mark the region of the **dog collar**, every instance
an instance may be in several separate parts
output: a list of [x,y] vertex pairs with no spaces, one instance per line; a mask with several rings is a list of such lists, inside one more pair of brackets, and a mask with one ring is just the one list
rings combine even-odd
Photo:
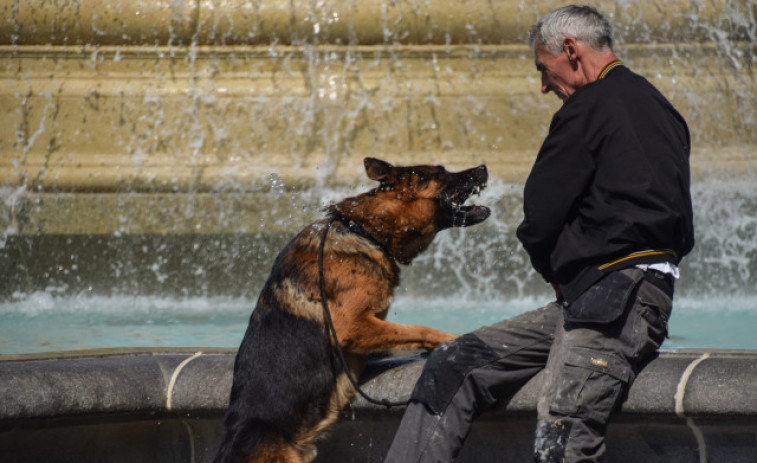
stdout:
[[385,246],[368,233],[365,230],[362,226],[353,220],[345,217],[340,214],[335,214],[331,221],[336,220],[343,224],[350,232],[363,238],[369,241],[373,244],[377,246],[385,252],[386,252]]

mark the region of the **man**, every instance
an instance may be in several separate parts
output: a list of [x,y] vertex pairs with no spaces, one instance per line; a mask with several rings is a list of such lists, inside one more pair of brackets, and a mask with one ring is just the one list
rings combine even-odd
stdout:
[[550,12],[532,28],[529,41],[534,51],[536,67],[542,77],[542,93],[553,92],[565,102],[551,122],[549,133],[539,152],[524,190],[524,219],[516,231],[536,270],[555,288],[557,300],[543,308],[472,332],[437,348],[428,359],[385,461],[389,462],[452,461],[461,448],[473,419],[495,403],[505,401],[540,370],[545,369],[543,390],[539,400],[534,456],[536,462],[598,461],[605,452],[604,437],[609,416],[624,399],[630,385],[666,337],[678,264],[694,245],[689,179],[689,131],[683,118],[648,81],[630,71],[614,54],[611,24],[599,12],[588,6],[569,6]]

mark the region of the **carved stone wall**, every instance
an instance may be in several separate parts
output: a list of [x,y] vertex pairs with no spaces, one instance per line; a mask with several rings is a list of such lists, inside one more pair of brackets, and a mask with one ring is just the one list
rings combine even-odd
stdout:
[[[559,101],[539,94],[539,78],[526,42],[527,30],[543,12],[566,2],[484,1],[292,1],[117,1],[76,0],[58,2],[1,0],[0,37],[0,183],[40,191],[203,191],[268,189],[272,173],[290,184],[310,185],[361,178],[361,159],[368,154],[406,163],[443,163],[458,168],[486,161],[496,177],[509,181],[523,181]],[[755,4],[723,1],[691,2],[602,1],[599,6],[615,21],[618,55],[662,90],[689,120],[694,141],[693,165],[696,175],[753,171],[757,109],[753,64],[755,57]]]

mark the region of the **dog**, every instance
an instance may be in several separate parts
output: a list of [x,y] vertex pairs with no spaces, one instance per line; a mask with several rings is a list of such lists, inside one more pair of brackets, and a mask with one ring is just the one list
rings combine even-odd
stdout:
[[[379,187],[329,206],[325,210],[327,217],[306,227],[281,251],[261,292],[235,360],[230,402],[224,421],[224,433],[214,461],[218,463],[265,462],[311,462],[316,456],[315,439],[331,424],[356,392],[346,375],[328,328],[321,295],[323,284],[335,331],[353,376],[358,377],[369,354],[415,349],[429,350],[457,336],[426,327],[391,323],[384,320],[399,280],[399,263],[407,265],[430,244],[437,233],[447,228],[473,225],[484,221],[491,212],[486,206],[462,205],[471,195],[486,187],[488,175],[485,165],[454,173],[441,166],[396,166],[374,158],[365,158],[364,163],[368,178],[380,182]],[[323,273],[323,282],[319,275],[319,265]],[[322,246],[322,261],[317,257]]]

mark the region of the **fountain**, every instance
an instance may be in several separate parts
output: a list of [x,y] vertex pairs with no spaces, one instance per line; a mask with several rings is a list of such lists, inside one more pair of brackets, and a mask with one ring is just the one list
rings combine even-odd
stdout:
[[[363,1],[167,0],[60,0],[0,0],[0,103],[0,321],[0,354],[113,346],[236,346],[245,320],[279,248],[330,201],[371,186],[362,171],[362,158],[373,155],[397,163],[440,163],[453,170],[486,162],[493,178],[481,201],[493,206],[494,216],[480,227],[445,232],[425,255],[404,270],[397,317],[429,319],[417,306],[436,307],[440,298],[464,306],[462,314],[440,308],[438,324],[473,317],[479,325],[545,301],[549,294],[513,236],[520,217],[521,187],[559,101],[539,94],[539,78],[525,40],[528,28],[545,12],[567,2],[370,0]],[[617,54],[633,69],[650,79],[688,119],[692,135],[692,178],[698,245],[682,266],[683,277],[677,289],[682,328],[721,323],[720,312],[729,313],[729,329],[742,328],[737,347],[755,347],[746,327],[757,318],[757,159],[757,86],[753,69],[757,53],[757,6],[746,0],[708,2],[609,0],[596,3],[616,24]],[[55,333],[37,332],[48,325],[58,331],[85,326],[58,344]],[[163,371],[173,371],[187,352],[167,354]],[[703,345],[689,332],[692,344],[671,338],[672,346],[730,347],[734,344]],[[116,324],[134,327],[120,338],[105,328]],[[205,337],[207,318],[220,328],[216,337]],[[179,324],[191,330],[175,338],[166,334]],[[102,329],[112,345],[90,341]],[[0,420],[21,417],[0,406]]]
[[[439,162],[454,168],[485,161],[492,172],[498,214],[485,231],[489,260],[473,279],[483,281],[488,297],[507,297],[540,294],[511,231],[520,211],[520,188],[558,102],[540,95],[530,52],[523,42],[528,27],[554,4],[455,2],[445,6],[423,2],[368,2],[357,8],[347,2],[294,2],[278,7],[275,2],[109,2],[105,10],[96,2],[5,2],[0,44],[3,101],[0,242],[7,279],[0,291],[2,299],[20,299],[36,292],[194,296],[228,295],[254,297],[276,249],[329,200],[365,184],[360,161],[366,154],[404,163]],[[721,6],[674,1],[652,8],[632,1],[607,2],[606,9],[616,24],[619,56],[658,86],[688,118],[693,136],[692,170],[696,201],[715,206],[698,208],[699,248],[686,262],[685,292],[700,296],[720,291],[753,293],[757,264],[752,243],[739,237],[753,233],[755,198],[747,186],[753,181],[755,144],[754,7],[747,2],[723,2]],[[468,240],[463,253],[437,253],[414,273],[425,276],[431,268],[460,267],[459,256],[471,254],[474,240]],[[438,285],[408,283],[410,293],[428,295],[457,285],[434,278]],[[514,282],[494,289],[489,276]]]

